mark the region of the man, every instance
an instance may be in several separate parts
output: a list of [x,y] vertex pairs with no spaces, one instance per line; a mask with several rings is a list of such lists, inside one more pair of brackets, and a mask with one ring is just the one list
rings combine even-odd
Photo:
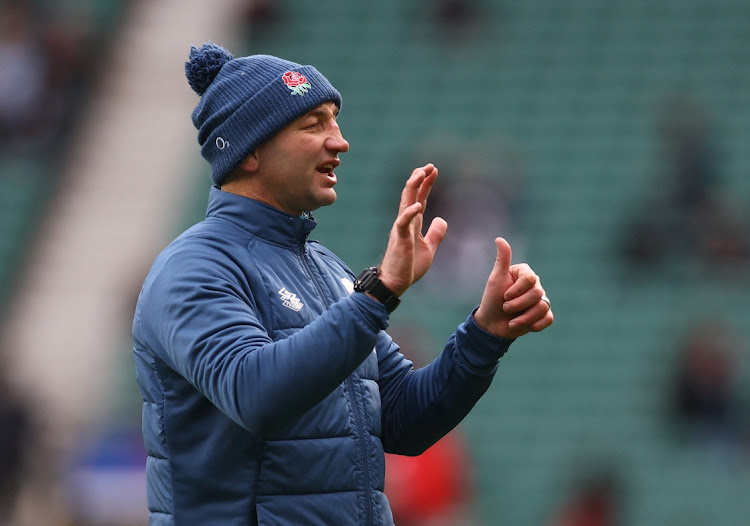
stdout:
[[193,114],[203,155],[211,165],[212,182],[206,220],[183,233],[158,256],[142,288],[134,318],[133,331],[137,378],[144,398],[143,421],[151,525],[393,525],[392,515],[384,493],[384,452],[418,455],[458,424],[489,386],[500,358],[516,336],[548,327],[554,319],[538,278],[527,265],[510,266],[511,249],[503,239],[496,239],[498,256],[479,307],[460,325],[437,360],[416,371],[385,331],[389,316],[406,290],[427,272],[448,225],[436,218],[423,237],[421,226],[427,198],[439,172],[431,163],[414,171],[407,182],[380,268],[365,269],[358,279],[333,253],[307,237],[315,225],[309,211],[335,202],[336,168],[349,147],[335,119],[341,106],[340,94],[318,70],[262,54],[236,59],[221,47],[211,43],[192,49],[185,73],[201,99]]

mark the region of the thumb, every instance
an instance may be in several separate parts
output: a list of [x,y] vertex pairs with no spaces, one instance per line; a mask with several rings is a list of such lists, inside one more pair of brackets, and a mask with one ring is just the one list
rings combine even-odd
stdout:
[[509,271],[512,258],[512,250],[508,242],[504,238],[498,237],[495,241],[497,248],[497,255],[494,270],[502,275],[506,275]]
[[434,254],[438,247],[443,240],[447,232],[448,225],[446,221],[440,217],[436,217],[432,222],[424,238]]

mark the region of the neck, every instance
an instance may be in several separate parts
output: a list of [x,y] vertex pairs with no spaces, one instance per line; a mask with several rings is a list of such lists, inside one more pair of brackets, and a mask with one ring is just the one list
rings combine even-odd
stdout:
[[220,186],[222,191],[249,198],[265,203],[278,208],[278,205],[273,202],[273,200],[269,199],[265,192],[254,183],[255,178],[243,177],[242,178],[230,179]]
[[219,188],[223,191],[248,198],[264,203],[288,214],[301,216],[305,213],[301,211],[291,211],[286,209],[262,187],[254,184],[255,178],[242,178],[228,181]]

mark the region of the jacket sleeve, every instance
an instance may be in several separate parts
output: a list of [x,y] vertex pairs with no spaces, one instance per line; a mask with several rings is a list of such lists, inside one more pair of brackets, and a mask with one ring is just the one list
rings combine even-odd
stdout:
[[361,293],[356,293],[334,304],[320,317],[288,338],[273,342],[253,309],[254,302],[238,284],[238,277],[231,274],[239,271],[217,263],[210,257],[192,253],[173,255],[169,263],[146,282],[135,316],[134,333],[136,346],[148,347],[172,369],[181,375],[231,419],[251,432],[261,433],[278,429],[314,406],[329,394],[372,352],[378,334],[386,325],[388,316]]
[[380,386],[382,405],[382,439],[386,452],[407,455],[419,455],[457,425],[469,412],[489,387],[498,367],[498,362],[513,341],[493,336],[477,326],[472,314],[458,328],[448,341],[444,349],[433,362],[419,369],[414,369],[410,361],[401,354],[397,345],[383,332],[377,346],[380,372]]

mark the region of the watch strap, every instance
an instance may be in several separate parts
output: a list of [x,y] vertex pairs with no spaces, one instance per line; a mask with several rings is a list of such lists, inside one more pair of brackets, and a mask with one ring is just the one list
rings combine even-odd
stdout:
[[358,292],[363,292],[369,294],[382,303],[383,303],[389,313],[392,313],[400,303],[400,298],[394,294],[383,284],[379,277],[379,269],[376,267],[368,267],[361,272],[354,282],[354,290]]

